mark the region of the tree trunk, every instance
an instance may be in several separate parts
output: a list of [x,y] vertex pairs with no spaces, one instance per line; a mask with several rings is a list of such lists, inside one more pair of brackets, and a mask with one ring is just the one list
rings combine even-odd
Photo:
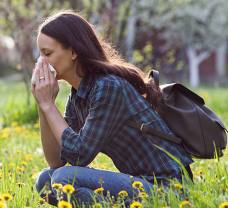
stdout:
[[[115,38],[114,42],[119,50],[120,53],[122,54],[126,54],[126,49],[124,39],[125,33],[127,26],[128,17],[130,12],[131,6],[131,1],[129,0],[127,0],[124,4],[120,4],[118,9],[119,9],[118,14],[120,19],[118,20],[120,21],[116,21],[117,23],[115,31]],[[125,11],[124,15],[119,13],[123,9]]]
[[195,51],[192,51],[190,48],[188,51],[189,67],[189,74],[190,84],[193,88],[194,87],[198,86],[199,82],[199,67],[197,59],[195,53]]
[[227,44],[225,40],[216,50],[216,71],[219,78],[223,78],[225,76],[226,72],[226,60]]
[[132,0],[130,11],[130,14],[128,18],[128,22],[126,42],[126,55],[128,60],[131,61],[132,59],[132,55],[134,46],[136,31],[136,24],[137,16],[136,18],[137,13],[136,4],[136,0]]
[[189,74],[190,84],[192,87],[196,87],[198,86],[200,82],[199,71],[199,66],[203,60],[204,61],[207,57],[208,58],[210,54],[209,51],[201,52],[203,53],[197,54],[196,48],[195,50],[194,47],[190,46],[187,49],[187,54],[189,62]]

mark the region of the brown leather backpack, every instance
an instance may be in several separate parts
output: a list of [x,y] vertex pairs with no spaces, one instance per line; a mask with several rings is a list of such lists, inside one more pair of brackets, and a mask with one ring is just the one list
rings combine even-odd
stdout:
[[155,129],[153,129],[145,124],[139,124],[133,123],[134,127],[140,128],[143,132],[152,134],[164,139],[180,144],[182,144],[187,153],[194,157],[208,159],[223,156],[223,151],[226,147],[227,143],[227,136],[226,134],[227,130],[224,125],[218,117],[212,110],[205,106],[205,103],[202,97],[193,92],[181,84],[174,83],[165,85],[159,85],[159,71],[152,70],[150,74],[151,77],[154,78],[156,85],[159,86],[163,94],[163,102],[161,105],[161,112],[159,112],[160,116],[164,119],[168,126],[173,132],[176,136],[167,135]]

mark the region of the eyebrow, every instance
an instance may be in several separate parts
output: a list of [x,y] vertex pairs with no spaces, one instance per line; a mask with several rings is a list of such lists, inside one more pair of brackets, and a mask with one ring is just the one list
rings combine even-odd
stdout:
[[47,48],[41,48],[40,51],[51,50],[53,49]]

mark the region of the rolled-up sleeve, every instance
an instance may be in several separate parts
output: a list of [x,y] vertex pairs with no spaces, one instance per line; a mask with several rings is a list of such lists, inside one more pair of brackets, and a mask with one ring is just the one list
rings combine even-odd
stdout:
[[96,84],[92,92],[90,97],[88,98],[90,103],[89,112],[85,122],[83,126],[77,134],[71,127],[65,129],[62,135],[61,142],[62,140],[61,158],[66,161],[73,165],[83,166],[87,166],[95,157],[100,151],[106,143],[121,127],[125,119],[125,105],[123,96],[122,91],[120,86],[112,82],[101,82]]

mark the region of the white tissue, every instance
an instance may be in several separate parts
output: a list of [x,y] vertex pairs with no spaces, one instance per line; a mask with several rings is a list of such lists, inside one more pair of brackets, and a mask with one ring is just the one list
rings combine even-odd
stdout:
[[[42,62],[42,57],[39,57],[37,60],[36,64],[34,65],[36,66],[34,71],[32,75],[31,82],[33,84],[35,84],[36,81],[35,76],[35,72],[37,68],[37,66],[41,64]],[[55,69],[54,68],[51,64],[48,64],[48,67],[50,71],[54,74],[54,76],[55,78],[57,74]]]

